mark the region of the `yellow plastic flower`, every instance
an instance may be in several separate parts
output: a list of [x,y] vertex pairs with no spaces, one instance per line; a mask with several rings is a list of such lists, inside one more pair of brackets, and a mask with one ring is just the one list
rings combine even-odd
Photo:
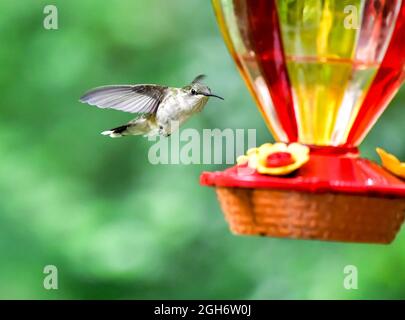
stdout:
[[247,150],[246,155],[239,156],[237,159],[237,164],[239,165],[243,165],[247,164],[250,168],[256,169],[257,165],[257,160],[258,148],[252,148]]
[[397,176],[403,179],[405,179],[405,164],[403,161],[401,164],[400,160],[393,155],[380,148],[376,148],[376,151],[380,157],[382,162],[382,166],[387,170]]
[[309,147],[297,143],[293,143],[288,145],[284,143],[277,143],[273,144],[267,143],[257,148],[249,149],[245,156],[240,156],[237,160],[238,165],[246,165],[257,170],[260,174],[279,175],[286,175],[298,169],[309,160]]
[[294,143],[287,145],[284,143],[276,143],[274,144],[268,144],[262,145],[259,149],[257,171],[262,174],[279,175],[286,175],[296,170],[309,161],[309,148],[298,143]]

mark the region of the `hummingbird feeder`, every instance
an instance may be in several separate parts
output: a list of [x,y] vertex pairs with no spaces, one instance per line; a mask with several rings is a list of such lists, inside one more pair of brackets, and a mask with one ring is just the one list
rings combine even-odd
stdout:
[[404,166],[396,158],[383,152],[386,162],[400,169],[388,170],[369,160],[360,157],[358,147],[399,88],[405,77],[405,0],[232,0],[213,0],[214,9],[224,40],[262,115],[277,143],[264,145],[247,151],[246,155],[238,158],[238,164],[221,172],[204,172],[201,176],[201,184],[216,188],[220,204],[232,232],[237,234],[352,242],[389,243],[393,241],[404,219],[405,211],[405,181],[396,172],[405,171]]

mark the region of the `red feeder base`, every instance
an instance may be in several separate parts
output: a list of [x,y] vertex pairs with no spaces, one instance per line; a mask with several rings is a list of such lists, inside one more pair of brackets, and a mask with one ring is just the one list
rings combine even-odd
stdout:
[[286,177],[278,177],[259,174],[238,166],[232,167],[222,172],[204,172],[201,176],[201,184],[216,187],[219,201],[232,231],[237,234],[254,235],[351,242],[382,243],[389,243],[393,241],[405,217],[405,183],[371,161],[358,157],[357,150],[340,154],[323,153],[325,149],[311,150],[310,160],[294,174]]

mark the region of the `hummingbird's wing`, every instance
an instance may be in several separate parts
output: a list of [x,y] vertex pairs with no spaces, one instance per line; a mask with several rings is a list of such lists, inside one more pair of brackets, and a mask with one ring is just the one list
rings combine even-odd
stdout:
[[133,113],[143,113],[152,114],[156,112],[158,107],[164,96],[167,87],[156,85],[146,85],[142,84],[140,85],[116,85],[99,87],[91,90],[84,94],[80,99],[81,102],[96,106],[100,108],[108,108]]
[[197,83],[201,83],[203,79],[204,80],[206,77],[206,75],[202,74],[201,74],[196,77],[195,78],[192,82],[192,84]]

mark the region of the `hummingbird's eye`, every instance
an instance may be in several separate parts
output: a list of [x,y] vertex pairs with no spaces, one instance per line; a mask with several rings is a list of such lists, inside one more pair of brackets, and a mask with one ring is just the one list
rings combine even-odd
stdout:
[[191,89],[191,94],[193,94],[193,95],[197,94],[197,91],[195,89]]

